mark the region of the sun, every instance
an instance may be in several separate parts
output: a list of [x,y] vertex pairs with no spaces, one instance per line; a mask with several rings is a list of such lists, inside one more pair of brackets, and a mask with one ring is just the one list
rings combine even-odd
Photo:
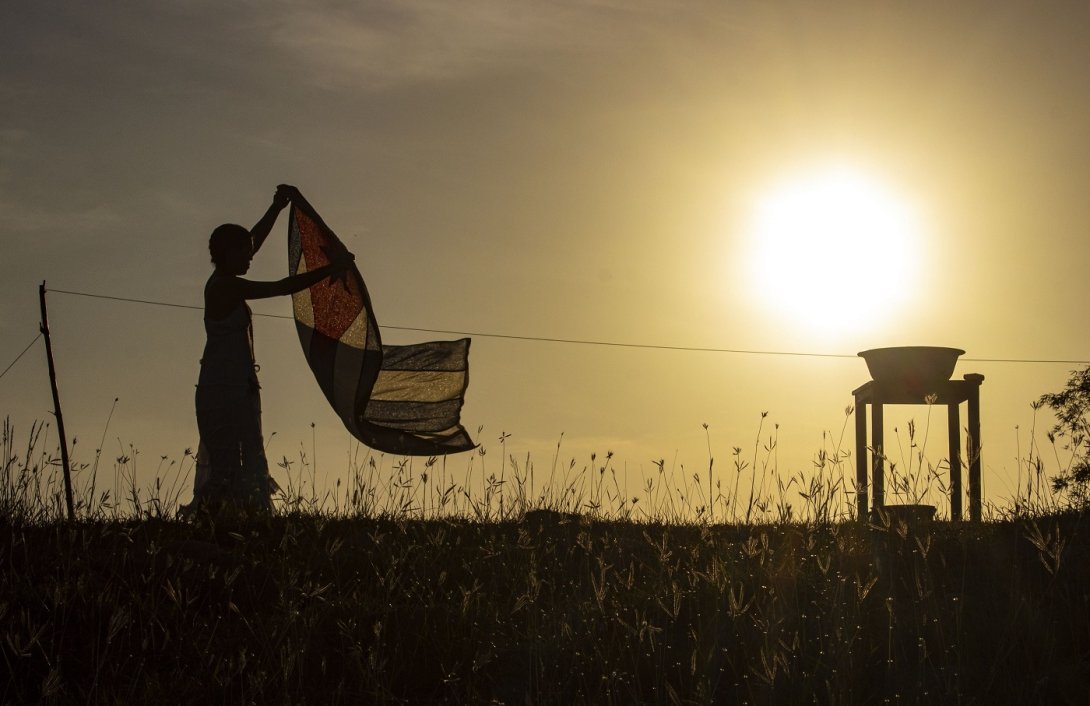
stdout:
[[754,203],[748,230],[750,253],[745,262],[750,288],[768,308],[787,318],[790,324],[832,336],[878,327],[881,319],[895,317],[911,296],[917,275],[919,230],[914,211],[876,178],[856,169],[839,166],[812,170],[780,180]]

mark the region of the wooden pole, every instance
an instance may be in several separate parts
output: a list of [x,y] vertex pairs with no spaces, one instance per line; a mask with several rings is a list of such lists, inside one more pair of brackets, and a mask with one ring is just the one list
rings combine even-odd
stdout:
[[72,522],[75,518],[71,474],[62,414],[48,324],[45,281],[43,281],[39,289],[41,316],[40,330],[44,337],[49,374],[60,443],[61,456],[68,518]]

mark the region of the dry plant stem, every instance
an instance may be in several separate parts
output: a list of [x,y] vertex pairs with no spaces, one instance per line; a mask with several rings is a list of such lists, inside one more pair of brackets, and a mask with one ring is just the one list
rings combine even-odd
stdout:
[[[767,416],[768,412],[762,412],[754,447],[753,458],[751,465],[752,470],[750,495],[745,518],[745,523],[748,525],[751,519],[755,500],[754,485],[756,474],[757,455],[760,447],[760,440],[763,429],[764,420]],[[762,475],[762,486],[764,479]]]

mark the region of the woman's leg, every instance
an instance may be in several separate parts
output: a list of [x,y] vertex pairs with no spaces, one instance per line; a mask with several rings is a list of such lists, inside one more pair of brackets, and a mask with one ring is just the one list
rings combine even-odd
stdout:
[[234,489],[242,470],[241,451],[242,426],[240,422],[239,405],[240,391],[228,386],[199,386],[196,395],[197,421],[201,444],[206,452],[207,478],[198,478],[194,491],[195,500],[199,500],[201,505],[220,504],[234,501],[237,494]]
[[261,422],[261,407],[259,390],[255,385],[253,389],[247,391],[244,408],[239,416],[241,431],[240,441],[241,461],[242,500],[247,507],[266,512],[272,511],[271,497],[276,488],[269,472],[265,453]]

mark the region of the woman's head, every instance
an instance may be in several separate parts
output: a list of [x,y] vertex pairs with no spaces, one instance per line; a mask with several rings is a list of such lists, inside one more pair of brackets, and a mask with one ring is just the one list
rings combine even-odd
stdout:
[[214,229],[209,240],[209,250],[212,262],[219,267],[227,266],[241,261],[248,264],[252,254],[252,239],[249,230],[240,225],[234,224],[223,224]]

